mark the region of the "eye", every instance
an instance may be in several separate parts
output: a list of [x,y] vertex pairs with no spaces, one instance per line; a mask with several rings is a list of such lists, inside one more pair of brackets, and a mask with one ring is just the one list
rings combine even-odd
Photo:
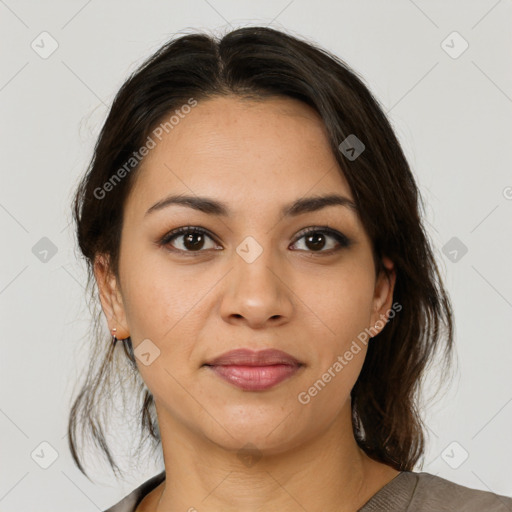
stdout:
[[[213,243],[213,239],[204,228],[187,226],[176,229],[168,233],[160,240],[159,245],[166,246],[171,245],[171,249],[176,251],[188,253],[199,252],[204,248],[206,239],[209,238]],[[178,243],[178,247],[173,247],[170,243],[181,238],[183,240]],[[206,247],[206,249],[217,247],[214,242],[212,247]]]
[[[311,252],[325,252],[330,253],[348,247],[352,244],[351,240],[343,234],[326,226],[322,227],[317,227],[309,228],[305,231],[302,231],[294,243],[294,246],[299,241],[303,239],[307,250],[311,250]],[[329,237],[331,241],[329,244]],[[323,249],[327,246],[326,250]],[[336,248],[336,242],[338,245]]]
[[[208,231],[201,227],[185,226],[173,230],[165,235],[158,243],[158,245],[169,247],[170,250],[186,254],[194,255],[208,249],[215,249],[219,247]],[[331,253],[350,246],[353,242],[343,234],[326,226],[317,226],[301,231],[291,247],[298,244],[303,238],[306,249],[298,249],[309,251],[315,253]],[[207,239],[211,240],[210,247],[207,246]],[[177,239],[179,243],[173,244]]]

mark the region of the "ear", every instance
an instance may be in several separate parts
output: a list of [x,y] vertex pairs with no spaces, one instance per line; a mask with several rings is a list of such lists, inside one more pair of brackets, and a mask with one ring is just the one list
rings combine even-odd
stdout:
[[111,271],[108,257],[102,254],[96,256],[94,263],[94,274],[98,287],[102,308],[107,320],[111,332],[113,328],[116,328],[116,337],[119,339],[124,339],[130,336],[126,320],[125,310],[119,285],[116,278]]
[[388,257],[383,257],[382,262],[385,268],[381,270],[376,281],[371,318],[370,330],[375,336],[383,330],[388,319],[388,312],[392,306],[393,294],[396,278],[396,273],[393,262]]

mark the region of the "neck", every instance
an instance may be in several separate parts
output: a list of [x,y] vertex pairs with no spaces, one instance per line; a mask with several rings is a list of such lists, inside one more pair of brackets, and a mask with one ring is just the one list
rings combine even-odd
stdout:
[[261,450],[227,450],[200,436],[196,435],[180,423],[159,413],[159,419],[166,474],[166,479],[154,497],[154,512],[261,512],[271,510],[290,512],[300,510],[331,512],[355,512],[399,472],[390,467],[372,460],[360,449],[354,439],[349,406],[328,428],[324,433],[278,453]]

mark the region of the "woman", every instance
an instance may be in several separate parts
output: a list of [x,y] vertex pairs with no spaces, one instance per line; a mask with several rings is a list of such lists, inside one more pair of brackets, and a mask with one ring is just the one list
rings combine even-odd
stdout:
[[87,380],[72,409],[69,422],[70,446],[76,465],[85,473],[77,443],[79,431],[91,433],[115,471],[120,471],[105,441],[104,410],[120,376],[130,377],[141,401],[141,432],[162,448],[165,470],[133,491],[109,512],[239,511],[512,510],[511,498],[464,487],[427,473],[412,471],[424,452],[423,424],[416,408],[425,367],[439,351],[448,367],[453,341],[452,309],[421,221],[418,188],[389,122],[365,85],[340,59],[309,43],[270,28],[252,27],[232,31],[219,41],[205,34],[184,35],[163,46],[126,81],[115,99],[96,146],[94,157],[74,199],[78,241],[89,267],[89,284],[97,284],[103,312],[112,332],[112,343],[106,342],[100,330]]

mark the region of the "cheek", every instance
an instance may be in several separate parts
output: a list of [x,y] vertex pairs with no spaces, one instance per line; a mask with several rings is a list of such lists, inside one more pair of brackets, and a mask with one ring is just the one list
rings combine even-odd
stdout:
[[[178,402],[187,399],[174,377],[181,381],[183,377],[182,373],[191,359],[200,323],[200,298],[206,294],[208,287],[193,279],[185,276],[178,269],[173,271],[171,266],[157,261],[143,263],[134,259],[126,265],[125,309],[138,368],[142,378],[150,391],[157,398],[162,392],[168,401],[171,396]],[[150,354],[150,364],[146,365],[141,354],[147,350]]]
[[[308,299],[303,301],[316,315],[307,314],[314,322],[308,322],[309,338],[314,341],[314,348],[308,352],[311,365],[311,371],[302,388],[303,396],[311,401],[315,414],[327,421],[338,413],[350,396],[350,392],[358,378],[365,359],[369,337],[365,331],[369,326],[374,286],[371,273],[355,265],[347,265],[335,274],[331,274],[329,279],[316,277],[314,287],[307,280],[301,296]],[[312,295],[311,290],[316,290]]]
[[336,271],[331,271],[322,276],[317,275],[303,282],[302,289],[297,293],[303,301],[305,309],[315,313],[313,317],[320,330],[331,340],[336,340],[336,345],[339,350],[348,342],[366,328],[370,327],[369,323],[373,305],[374,284],[371,273],[365,268],[360,267],[356,264],[352,265],[347,264]]
[[[350,393],[359,375],[365,359],[369,337],[365,330],[369,327],[370,313],[372,305],[373,285],[366,272],[354,272],[340,273],[336,281],[331,279],[328,289],[323,293],[318,289],[307,305],[317,314],[321,321],[309,325],[309,338],[314,340],[314,347],[309,354],[311,368],[300,389],[301,394],[297,397],[303,407],[310,408],[303,410],[321,424],[330,423],[340,412],[350,398]],[[317,278],[316,283],[322,283]]]
[[143,339],[147,338],[154,339],[157,343],[174,337],[174,332],[179,332],[191,325],[191,321],[194,317],[194,307],[208,291],[208,284],[198,280],[189,267],[180,268],[171,264],[159,251],[150,250],[145,252],[127,252],[128,255],[123,262],[123,272],[122,276],[125,310],[134,346]]

